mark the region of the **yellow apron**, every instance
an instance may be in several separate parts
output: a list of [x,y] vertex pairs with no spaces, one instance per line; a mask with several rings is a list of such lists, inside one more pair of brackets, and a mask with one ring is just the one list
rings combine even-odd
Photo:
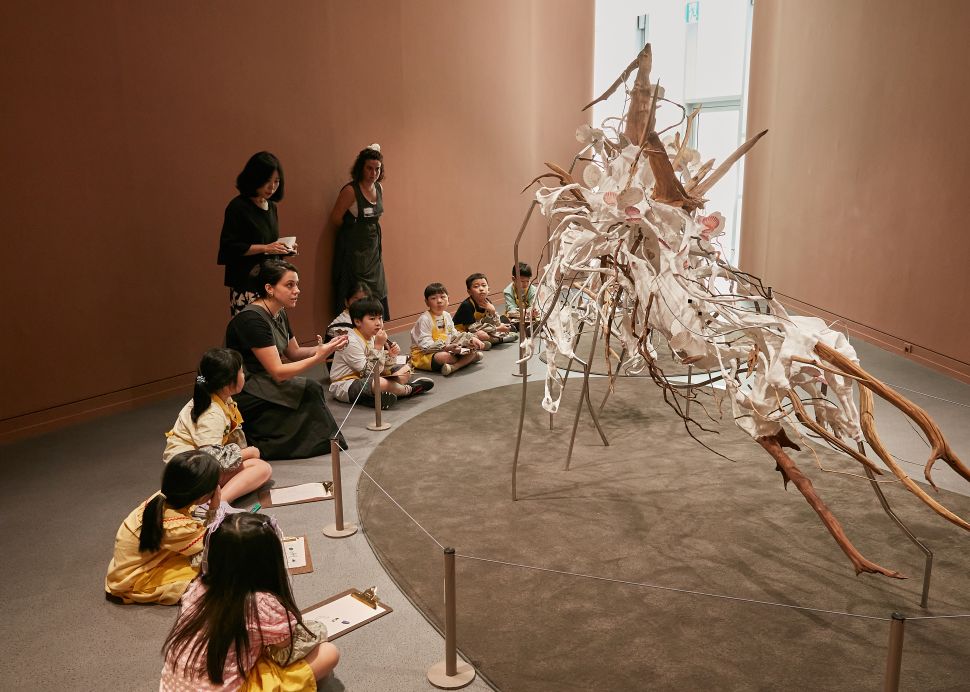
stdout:
[[[435,352],[425,352],[419,345],[412,345],[410,359],[413,368],[429,371],[433,371],[432,364]],[[442,321],[445,326],[441,329],[438,328],[436,318],[428,311],[432,321],[432,339],[435,341],[443,340],[447,343],[455,333],[447,329],[447,319],[442,314]]]

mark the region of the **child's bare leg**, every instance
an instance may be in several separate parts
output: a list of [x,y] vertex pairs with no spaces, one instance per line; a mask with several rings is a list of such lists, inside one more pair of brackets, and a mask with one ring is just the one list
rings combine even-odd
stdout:
[[455,356],[451,353],[443,351],[441,351],[434,354],[433,361],[441,365],[454,365],[457,360]]
[[323,642],[313,649],[304,659],[310,667],[314,674],[317,680],[323,679],[332,673],[339,661],[340,653],[338,649],[331,643],[327,642]]
[[264,460],[257,458],[252,458],[241,461],[242,469],[224,484],[221,490],[222,498],[226,503],[231,503],[240,497],[259,488],[269,480],[272,474],[272,467]]
[[[381,390],[385,392],[389,392],[399,396],[407,396],[410,392],[410,387],[405,384],[402,384],[397,377],[381,377]],[[407,380],[405,377],[405,383]]]
[[473,351],[456,359],[452,365],[452,370],[455,371],[462,368],[471,363],[478,361],[480,352],[478,351]]

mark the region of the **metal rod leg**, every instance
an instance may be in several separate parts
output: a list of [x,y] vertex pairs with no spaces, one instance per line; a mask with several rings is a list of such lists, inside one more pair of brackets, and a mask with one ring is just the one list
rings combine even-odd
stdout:
[[[928,599],[933,561],[933,552],[925,545],[915,535],[899,518],[892,509],[871,469],[864,467],[865,472],[876,495],[884,511],[915,546],[923,552],[925,558],[924,567],[924,574],[920,605],[925,609],[928,605]],[[861,454],[865,455],[864,444],[860,442],[857,446]]]

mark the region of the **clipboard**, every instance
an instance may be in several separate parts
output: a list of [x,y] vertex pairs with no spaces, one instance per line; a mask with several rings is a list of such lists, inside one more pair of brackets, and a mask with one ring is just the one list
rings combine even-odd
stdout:
[[[376,601],[376,607],[371,611],[366,609],[370,607],[364,604],[360,597],[368,592],[362,592],[356,589],[349,589],[320,602],[301,610],[301,614],[308,618],[320,621],[327,627],[329,642],[393,611],[391,607],[380,601]],[[355,614],[363,613],[371,616],[345,618],[335,621],[334,613],[322,613],[323,617],[314,617],[314,612],[319,610],[330,604],[334,604],[347,598],[346,603]]]
[[[276,507],[294,504],[299,504],[333,499],[333,485],[332,481],[324,481],[316,484],[312,483],[308,483],[291,486],[286,486],[278,488],[272,488],[261,491],[258,495],[259,502],[263,508]],[[323,493],[311,493],[311,496],[302,498],[297,500],[273,503],[272,500],[272,491],[284,491],[299,488],[305,485],[323,485]]]
[[[282,541],[284,552],[284,557],[287,564],[287,570],[291,575],[311,573],[314,570],[309,549],[308,539],[305,534],[302,536],[288,537],[284,537]],[[287,550],[287,543],[296,543],[299,539],[303,539],[304,555],[304,565],[296,567],[289,567],[289,554]]]

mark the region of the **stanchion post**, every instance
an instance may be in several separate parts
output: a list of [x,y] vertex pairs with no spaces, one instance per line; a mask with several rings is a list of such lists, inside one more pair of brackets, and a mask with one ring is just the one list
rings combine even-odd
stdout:
[[890,632],[885,675],[883,688],[883,692],[898,692],[899,688],[904,632],[906,617],[901,613],[893,612],[891,618]]
[[344,524],[343,511],[340,454],[340,447],[337,439],[331,438],[331,451],[333,491],[335,522],[324,527],[322,531],[326,536],[333,538],[342,538],[350,536],[356,533],[358,528],[355,524]]
[[378,361],[374,366],[374,371],[372,378],[373,389],[372,390],[375,403],[375,422],[366,426],[368,430],[375,431],[381,431],[389,429],[392,425],[382,422],[382,407],[380,366]]
[[457,655],[456,618],[455,548],[445,547],[444,552],[444,564],[445,572],[444,589],[445,611],[445,659],[429,668],[427,675],[429,682],[440,689],[456,689],[464,687],[471,683],[476,675],[474,668],[463,661],[459,661]]

